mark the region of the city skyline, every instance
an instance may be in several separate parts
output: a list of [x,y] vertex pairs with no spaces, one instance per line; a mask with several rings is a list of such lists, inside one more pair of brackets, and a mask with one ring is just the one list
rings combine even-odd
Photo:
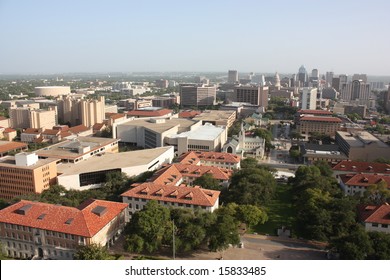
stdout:
[[210,3],[201,1],[183,3],[179,1],[144,1],[140,2],[116,1],[105,2],[85,1],[41,1],[37,2],[4,0],[0,4],[0,35],[3,39],[0,49],[0,74],[30,74],[88,72],[177,72],[181,71],[222,72],[233,69],[243,72],[258,71],[262,72],[297,73],[300,66],[304,65],[309,73],[316,67],[322,75],[331,70],[337,74],[366,73],[370,75],[388,75],[390,40],[383,32],[390,23],[390,19],[387,15],[390,5],[387,1],[376,0],[356,5],[356,1],[329,1],[322,3],[303,1],[268,3],[260,1],[214,1]]

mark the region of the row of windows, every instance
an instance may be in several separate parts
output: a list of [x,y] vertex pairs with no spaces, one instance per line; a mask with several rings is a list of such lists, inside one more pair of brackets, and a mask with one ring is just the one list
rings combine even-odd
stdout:
[[33,241],[33,237],[30,235],[21,234],[13,232],[9,232],[7,231],[6,230],[5,235],[7,238],[11,238],[15,239],[28,241],[32,242]]
[[[157,201],[159,204],[167,206],[171,206],[175,207],[175,206],[179,207],[196,208],[206,209],[206,206],[199,206],[188,204],[171,202],[163,201]],[[139,204],[135,203],[133,209],[133,204],[131,203],[129,203],[129,209],[139,210],[143,209],[143,208],[145,204]]]
[[202,150],[209,151],[210,147],[209,149],[209,146],[201,145],[188,145],[188,150],[194,150],[194,151],[198,150]]
[[[387,228],[390,226],[387,224],[380,224],[381,227],[383,228]],[[379,225],[378,223],[372,223],[372,227],[379,227]]]
[[11,229],[27,232],[32,232],[32,228],[30,227],[18,225],[8,223],[4,223],[4,227],[10,229]]

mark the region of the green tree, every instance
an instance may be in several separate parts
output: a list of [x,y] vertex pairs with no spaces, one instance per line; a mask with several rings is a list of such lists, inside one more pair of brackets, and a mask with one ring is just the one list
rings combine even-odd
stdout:
[[[137,239],[131,238],[126,240],[127,242],[125,246],[127,248],[137,248],[138,252],[141,248],[138,247],[142,244],[142,251],[145,251],[149,253],[152,253],[160,249],[163,244],[163,242],[165,235],[169,234],[170,226],[171,222],[169,209],[158,204],[157,201],[151,200],[142,210],[137,212],[133,215],[131,220],[126,229],[126,233],[129,235],[136,234],[143,240],[143,243]],[[134,240],[138,241],[137,242],[137,246],[133,244]]]
[[371,241],[372,247],[373,249],[371,253],[368,257],[368,259],[385,260],[390,260],[390,235],[386,233],[373,231],[374,232],[368,232],[369,237]]
[[269,150],[274,147],[271,142],[272,140],[272,135],[271,131],[270,131],[266,129],[259,128],[254,130],[254,136],[257,136],[261,138],[265,139],[265,146],[267,150]]
[[193,183],[194,186],[201,186],[202,188],[214,190],[221,190],[222,188],[222,187],[219,181],[212,176],[212,174],[207,173],[203,175],[194,180]]
[[248,204],[253,205],[260,206],[264,204],[269,201],[273,197],[275,190],[276,186],[276,182],[271,172],[261,168],[247,168],[236,171],[231,178],[231,183],[227,191],[224,192],[221,199],[225,202],[234,202],[238,204]]
[[108,172],[106,175],[106,182],[103,186],[103,191],[107,194],[108,198],[110,196],[114,198],[119,198],[119,195],[129,188],[129,179],[125,173],[121,172]]
[[362,203],[369,204],[379,205],[388,202],[390,202],[390,191],[385,181],[380,181],[379,183],[370,185],[363,194]]
[[109,254],[106,248],[100,245],[92,243],[92,244],[85,246],[81,246],[74,255],[74,259],[79,260],[108,260],[113,259],[113,257],[109,255]]
[[372,254],[373,250],[371,242],[369,236],[362,226],[358,224],[356,224],[350,227],[350,231],[349,234],[335,239],[330,242],[331,246],[335,248],[340,255],[340,258],[346,260],[362,260],[367,258],[367,256]]
[[219,209],[215,211],[217,217],[216,222],[213,227],[210,228],[207,234],[209,240],[209,244],[208,246],[211,251],[220,251],[228,248],[229,244],[234,245],[238,245],[240,242],[238,231],[238,222],[234,216],[229,215],[225,214],[223,209]]
[[240,161],[242,162],[240,164],[242,169],[249,168],[256,168],[258,165],[258,161],[254,158],[252,158],[248,157],[250,158],[246,158]]
[[239,205],[237,209],[237,219],[240,221],[244,223],[250,228],[260,223],[262,224],[266,222],[268,219],[268,217],[265,211],[258,207],[253,205]]

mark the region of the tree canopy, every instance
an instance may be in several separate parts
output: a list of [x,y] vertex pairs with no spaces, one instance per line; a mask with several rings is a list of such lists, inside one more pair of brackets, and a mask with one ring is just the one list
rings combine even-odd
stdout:
[[74,255],[74,259],[79,260],[108,260],[113,259],[113,257],[109,255],[108,251],[107,251],[106,247],[101,247],[103,246],[93,243],[92,244],[85,246],[81,246]]
[[255,168],[251,167],[249,168],[243,168],[235,172],[234,173],[231,178],[231,183],[227,191],[223,193],[221,200],[225,202],[234,202],[238,204],[245,204],[258,206],[262,206],[271,199],[274,194],[276,186],[276,182],[271,172],[265,169],[257,167]]

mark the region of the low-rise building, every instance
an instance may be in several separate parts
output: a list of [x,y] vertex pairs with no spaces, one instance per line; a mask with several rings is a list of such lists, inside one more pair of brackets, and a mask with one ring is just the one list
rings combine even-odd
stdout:
[[236,111],[226,110],[206,110],[201,113],[193,118],[195,121],[202,121],[202,124],[209,123],[210,123],[217,126],[226,126],[227,128],[231,127],[236,119]]
[[222,168],[230,169],[231,170],[236,169],[240,169],[240,164],[241,160],[240,156],[234,154],[219,152],[210,152],[192,151],[187,153],[183,154],[178,158],[178,162],[185,164],[203,165],[210,166],[214,166]]
[[15,153],[25,151],[28,149],[28,145],[24,143],[9,141],[0,141],[0,157],[2,157],[7,155],[10,153],[14,154]]
[[57,173],[56,159],[38,159],[37,155],[33,153],[20,153],[13,156],[7,156],[0,158],[0,199],[10,200],[18,196],[29,194],[40,193],[44,190],[48,189],[50,185],[55,184]]
[[147,107],[149,108],[145,108],[136,110],[128,111],[127,114],[128,117],[142,118],[149,117],[160,117],[162,118],[171,117],[173,113],[173,111],[169,109],[158,108],[152,107]]
[[171,163],[174,157],[174,147],[162,147],[153,149],[133,151],[113,154],[111,153],[99,154],[77,163],[62,163],[57,166],[58,172],[57,183],[68,189],[82,190],[100,187],[106,182],[106,177],[108,173],[124,172],[128,177],[136,176],[144,172],[157,170],[165,164]]
[[390,204],[385,203],[381,205],[362,205],[358,207],[359,217],[360,221],[364,224],[366,231],[375,231],[382,232],[390,234]]
[[332,144],[323,145],[310,143],[303,143],[300,148],[302,157],[305,164],[313,164],[318,161],[325,161],[333,165],[335,165],[340,162],[348,159],[346,155],[341,152],[338,145]]
[[70,140],[66,140],[61,142],[42,149],[36,151],[36,154],[41,158],[52,158],[60,160],[62,162],[76,163],[87,159],[95,155],[107,153],[118,153],[118,139],[103,138],[95,137],[77,137]]
[[336,165],[332,167],[333,172],[335,175],[346,174],[352,174],[350,173],[359,174],[357,173],[366,174],[373,174],[390,175],[390,164],[381,163],[373,162],[353,161],[349,160],[343,160]]
[[374,174],[341,174],[336,177],[340,184],[341,189],[343,190],[346,195],[358,195],[363,196],[364,193],[369,186],[383,182],[385,183],[390,191],[390,176]]
[[127,204],[115,202],[99,200],[89,200],[82,204],[77,208],[23,200],[4,209],[0,210],[0,240],[7,256],[15,258],[26,259],[54,259],[67,260],[72,259],[80,245],[98,244],[102,246],[108,246],[112,245],[124,228],[127,217],[126,210]]
[[201,209],[211,213],[218,208],[220,191],[204,189],[197,186],[191,187],[184,185],[174,186],[176,185],[161,185],[151,182],[147,182],[140,184],[136,184],[129,190],[122,194],[123,202],[128,204],[129,210],[129,214],[133,214],[137,211],[142,210],[147,203],[151,200],[156,200],[160,205],[168,207],[179,207],[191,209]]
[[17,136],[17,131],[14,129],[7,127],[8,128],[0,127],[0,138],[1,138],[7,141],[13,141],[16,136]]
[[341,131],[336,131],[336,142],[339,146],[341,151],[349,157],[347,158],[351,160],[364,161],[374,161],[379,158],[390,158],[390,146],[366,131],[349,132]]
[[218,127],[213,125],[209,123],[204,124],[206,125],[196,127],[196,128],[186,132],[169,136],[166,136],[164,142],[168,145],[174,146],[177,151],[177,154],[180,155],[189,151],[215,151],[219,152],[222,148],[227,139],[227,127]]

